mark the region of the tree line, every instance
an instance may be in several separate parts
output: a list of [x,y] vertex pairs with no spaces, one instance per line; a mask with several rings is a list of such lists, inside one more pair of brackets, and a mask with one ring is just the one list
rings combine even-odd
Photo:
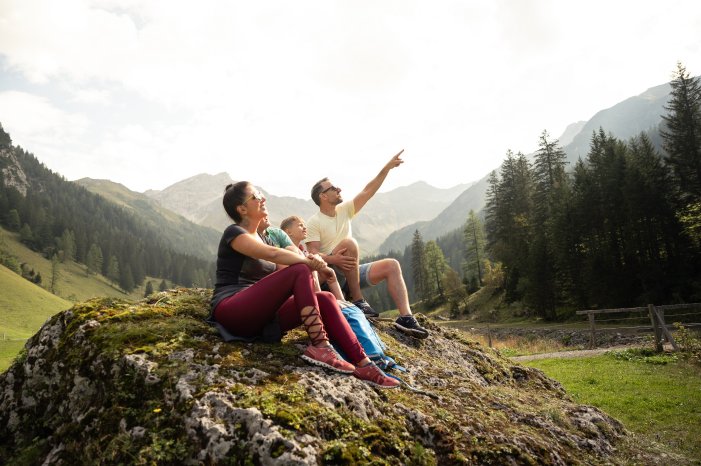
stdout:
[[503,265],[506,301],[520,301],[546,319],[570,315],[574,309],[603,308],[697,300],[701,295],[701,85],[678,63],[670,97],[659,133],[664,154],[651,142],[651,135],[644,133],[625,142],[600,129],[592,134],[589,151],[585,158],[578,160],[571,171],[566,170],[565,153],[556,140],[551,140],[546,131],[540,136],[539,147],[532,162],[521,153],[508,152],[498,172],[490,174],[485,219],[487,247],[491,259]]
[[0,170],[10,167],[16,159],[26,180],[26,193],[4,181],[0,186],[0,224],[7,229],[19,233],[20,240],[30,248],[41,253],[50,260],[63,262],[72,260],[84,265],[87,274],[102,274],[128,292],[142,284],[146,276],[162,277],[182,286],[213,286],[214,264],[201,258],[174,251],[169,243],[143,219],[74,183],[69,182],[47,168],[30,153],[13,145],[10,136],[0,126],[0,166]]
[[[509,150],[499,170],[488,175],[487,206],[479,213],[469,212],[464,226],[435,240],[425,242],[417,230],[403,254],[395,252],[365,260],[392,257],[400,261],[412,303],[425,303],[428,308],[447,302],[455,315],[467,311],[467,296],[486,286],[504,291],[506,302],[519,302],[532,313],[548,319],[567,318],[579,309],[620,307],[701,300],[701,86],[698,79],[690,77],[683,65],[678,64],[661,127],[626,141],[618,139],[601,128],[592,133],[589,152],[570,168],[563,148],[544,131],[539,138],[538,150],[531,159]],[[379,311],[393,308],[385,290],[377,286],[367,294]]]

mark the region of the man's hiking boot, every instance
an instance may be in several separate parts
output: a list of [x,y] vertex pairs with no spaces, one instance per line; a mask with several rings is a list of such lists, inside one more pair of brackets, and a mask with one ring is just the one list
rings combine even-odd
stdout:
[[364,367],[356,367],[353,375],[359,379],[380,388],[396,388],[402,383],[395,378],[387,376],[374,363],[371,362]]
[[394,324],[395,328],[415,338],[424,339],[428,337],[430,333],[426,329],[422,327],[412,315],[406,316],[401,316],[397,318]]
[[326,368],[340,373],[349,374],[354,373],[355,370],[355,366],[342,359],[332,347],[316,347],[309,345],[305,351],[301,358],[312,364]]
[[374,310],[363,298],[352,303],[361,310],[362,310],[364,315],[369,318],[374,318],[379,317],[379,313]]

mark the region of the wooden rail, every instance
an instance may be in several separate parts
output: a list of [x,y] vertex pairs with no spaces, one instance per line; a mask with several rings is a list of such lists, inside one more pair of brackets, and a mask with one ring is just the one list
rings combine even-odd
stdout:
[[[663,342],[668,341],[676,352],[679,349],[665,321],[665,311],[669,310],[692,309],[701,309],[701,302],[688,304],[668,305],[657,306],[650,304],[646,307],[621,308],[613,309],[597,309],[577,311],[576,315],[587,315],[590,328],[590,348],[596,347],[596,317],[602,315],[611,314],[634,313],[641,313],[640,318],[644,318],[644,314],[648,314],[655,338],[655,345],[656,351],[661,352],[663,349]],[[697,312],[691,313],[685,315],[701,315],[701,310]],[[700,324],[692,324],[693,327]]]

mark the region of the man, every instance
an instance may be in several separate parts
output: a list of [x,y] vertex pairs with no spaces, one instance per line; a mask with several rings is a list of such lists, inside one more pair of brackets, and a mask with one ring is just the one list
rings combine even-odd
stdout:
[[395,327],[404,332],[417,338],[428,338],[428,331],[419,325],[411,313],[406,287],[398,261],[391,259],[384,259],[369,263],[359,264],[360,251],[357,243],[352,237],[351,220],[363,207],[382,185],[390,170],[404,163],[401,157],[403,150],[396,154],[353,200],[344,202],[341,193],[341,188],[334,186],[328,178],[322,179],[313,186],[310,196],[321,209],[307,221],[307,247],[310,253],[317,253],[345,279],[351,299],[369,318],[379,316],[364,299],[361,289],[368,286],[373,286],[383,281],[387,282],[388,291],[399,311],[400,315],[395,322]]

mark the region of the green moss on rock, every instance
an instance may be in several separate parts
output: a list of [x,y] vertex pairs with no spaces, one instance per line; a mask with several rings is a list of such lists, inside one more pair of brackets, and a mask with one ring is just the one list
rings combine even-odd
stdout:
[[[0,464],[64,463],[69,464],[372,464],[384,465],[489,464],[624,464],[615,447],[627,436],[620,423],[592,407],[575,405],[560,386],[537,370],[521,367],[482,347],[457,330],[443,330],[420,317],[433,333],[424,341],[410,339],[382,321],[377,325],[381,337],[389,347],[389,353],[412,372],[399,375],[416,389],[379,390],[349,376],[330,374],[308,365],[298,358],[308,341],[301,329],[290,332],[280,344],[223,343],[205,322],[211,291],[199,289],[180,289],[156,294],[136,303],[106,298],[90,300],[52,318],[28,343],[24,354],[0,379],[0,423],[7,428],[0,431]],[[627,440],[627,451],[638,449]]]

